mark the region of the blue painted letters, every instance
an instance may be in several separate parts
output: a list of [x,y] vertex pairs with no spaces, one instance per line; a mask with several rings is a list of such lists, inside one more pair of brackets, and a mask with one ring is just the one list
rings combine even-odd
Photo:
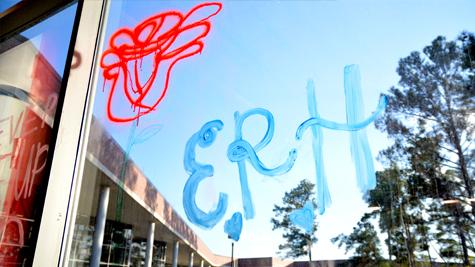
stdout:
[[[305,131],[311,127],[313,137],[312,145],[316,175],[316,182],[319,213],[323,214],[332,201],[324,168],[323,151],[323,137],[322,128],[350,132],[350,146],[355,168],[358,186],[363,193],[375,187],[376,183],[373,161],[367,136],[364,128],[373,122],[384,110],[387,104],[387,98],[381,97],[375,112],[364,120],[364,114],[359,71],[356,65],[345,66],[344,75],[344,85],[346,104],[347,123],[338,123],[321,118],[318,112],[313,81],[309,81],[307,85],[307,96],[310,118],[304,121],[298,128],[296,132],[296,139],[301,140]],[[242,114],[236,111],[234,115],[235,125],[235,139],[228,147],[227,156],[230,161],[237,163],[241,187],[241,194],[245,219],[254,219],[255,213],[246,170],[246,159],[258,173],[268,176],[275,176],[285,174],[291,170],[297,157],[297,149],[291,149],[285,162],[275,168],[269,168],[262,163],[257,154],[261,150],[271,142],[274,132],[274,119],[271,112],[262,108],[257,108],[246,111]],[[211,228],[221,220],[225,213],[227,206],[227,194],[220,193],[218,205],[216,209],[207,213],[198,208],[195,202],[195,196],[199,182],[205,178],[212,176],[214,171],[212,166],[198,163],[195,159],[195,148],[197,144],[204,148],[209,146],[214,142],[217,132],[223,128],[223,123],[219,119],[207,123],[188,140],[186,147],[184,161],[185,169],[191,175],[185,184],[183,200],[185,212],[191,222],[205,228]],[[260,142],[253,146],[247,141],[243,139],[242,133],[243,125],[246,119],[255,115],[264,117],[267,122],[267,130]],[[314,216],[312,203],[307,203],[304,208],[292,213],[291,218],[293,223],[302,227],[307,231],[312,231]],[[229,237],[237,241],[240,235],[242,227],[242,214],[236,211],[231,219],[227,220],[224,228]]]
[[[241,115],[237,111],[234,115],[235,123],[235,141],[229,145],[227,154],[230,161],[237,162],[239,172],[244,213],[246,219],[251,219],[255,217],[254,207],[252,202],[252,198],[248,183],[245,161],[247,158],[253,167],[260,173],[264,175],[271,176],[281,175],[288,172],[292,167],[295,161],[297,154],[296,150],[292,149],[289,153],[289,156],[286,161],[281,165],[271,169],[266,167],[259,159],[256,153],[269,144],[273,137],[274,131],[274,120],[272,114],[267,110],[261,108],[257,108],[248,111]],[[260,142],[253,147],[246,141],[242,139],[242,127],[245,120],[252,115],[260,115],[265,117],[268,125],[266,133]]]
[[214,171],[213,166],[198,163],[195,158],[195,149],[197,144],[203,148],[209,147],[213,143],[216,138],[217,132],[223,128],[223,123],[219,120],[215,120],[207,123],[196,133],[188,140],[185,151],[184,164],[185,169],[190,175],[185,185],[183,192],[183,201],[185,213],[191,222],[207,229],[214,227],[221,219],[224,215],[226,211],[228,203],[228,195],[220,192],[219,201],[216,209],[207,213],[201,210],[196,204],[195,197],[199,183],[205,178],[213,175]]

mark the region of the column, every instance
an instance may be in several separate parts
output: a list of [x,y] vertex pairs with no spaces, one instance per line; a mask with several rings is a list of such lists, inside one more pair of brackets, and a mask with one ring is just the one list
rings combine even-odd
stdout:
[[98,207],[96,215],[96,222],[94,231],[92,251],[90,266],[93,267],[100,267],[100,261],[103,242],[104,233],[106,221],[109,199],[110,187],[102,187],[100,192],[99,201]]
[[201,260],[200,267],[204,267],[204,260]]
[[188,267],[193,267],[193,264],[194,252],[191,252],[189,256],[189,262]]
[[155,223],[153,222],[152,221],[149,225],[148,231],[147,242],[146,252],[145,259],[145,267],[151,267],[152,265],[153,251],[154,237]]
[[173,256],[172,263],[172,267],[177,267],[178,263],[179,249],[179,241],[175,241],[174,245]]

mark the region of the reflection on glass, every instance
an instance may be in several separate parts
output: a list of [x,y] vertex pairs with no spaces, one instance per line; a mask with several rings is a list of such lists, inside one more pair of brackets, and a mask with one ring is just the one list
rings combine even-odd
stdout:
[[12,7],[22,1],[20,0],[4,0],[0,1],[0,13],[1,13],[7,10],[11,7]]
[[[45,177],[47,156],[50,151],[51,133],[54,121],[61,85],[62,77],[76,6],[74,5],[25,31],[0,43],[0,228],[0,261],[7,266],[21,266],[31,264],[48,177]],[[61,28],[48,26],[48,25],[61,23]],[[48,44],[59,44],[51,48]]]
[[[143,266],[146,256],[147,238],[146,234],[147,222],[153,220],[145,209],[128,196],[120,192],[122,189],[108,180],[105,174],[93,164],[87,162],[85,168],[85,173],[84,182],[82,186],[71,249],[71,255],[69,261],[69,266],[90,266],[93,255],[94,232],[97,224],[97,211],[99,203],[99,194],[101,187],[105,186],[110,188],[109,205],[101,249],[100,260],[100,266]],[[153,245],[152,266],[165,266],[166,252],[167,243],[158,240],[160,233],[157,233]],[[114,207],[118,201],[122,201],[123,209],[117,211]],[[121,218],[116,217],[120,213]]]
[[[475,74],[474,67],[475,36],[471,33],[461,33],[465,28],[474,33],[475,18],[467,10],[475,8],[474,3],[445,1],[439,6],[392,1],[377,4],[366,1],[223,1],[221,10],[205,20],[211,29],[194,41],[202,41],[202,51],[172,67],[160,64],[167,55],[161,53],[174,45],[176,35],[163,30],[174,25],[198,3],[191,1],[169,1],[157,3],[146,1],[112,1],[105,36],[107,43],[101,55],[103,65],[97,84],[86,168],[77,222],[93,232],[97,223],[100,189],[105,186],[111,187],[101,255],[101,264],[143,261],[147,224],[152,220],[164,227],[156,231],[154,241],[166,242],[166,264],[172,264],[173,251],[179,251],[178,265],[189,265],[188,252],[199,251],[205,260],[215,260],[215,265],[229,265],[231,237],[239,251],[239,262],[251,266],[270,266],[277,256],[308,267],[308,260],[324,265],[333,260],[344,266],[435,266],[440,263],[472,265],[475,254],[474,147]],[[307,198],[297,184],[310,180],[312,189]],[[84,259],[91,258],[93,233],[89,233]],[[272,227],[271,220],[281,216],[285,227]],[[310,205],[302,209],[309,198],[317,200],[314,216]],[[393,13],[404,14],[404,24],[391,20]],[[263,116],[243,116],[258,108]],[[169,78],[167,93],[160,98],[164,82]],[[305,84],[309,78],[315,82],[307,94]],[[140,134],[157,125],[161,126],[144,137]],[[354,67],[343,69],[356,63],[361,70],[361,80]],[[153,20],[157,14],[169,14],[158,22]],[[227,195],[227,202],[220,200],[220,193]],[[146,104],[147,93],[155,100]],[[147,220],[137,220],[134,216],[140,214]],[[219,261],[216,255],[226,255]]]

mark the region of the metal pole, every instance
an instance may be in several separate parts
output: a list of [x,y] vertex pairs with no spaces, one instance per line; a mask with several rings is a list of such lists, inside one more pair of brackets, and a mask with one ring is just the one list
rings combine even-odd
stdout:
[[312,262],[311,247],[311,241],[310,237],[307,241],[308,248],[309,262],[309,267],[314,267],[313,260]]
[[231,258],[231,267],[234,267],[234,242],[232,242]]
[[90,267],[100,267],[100,261],[102,249],[105,228],[109,199],[110,187],[102,187],[100,193],[99,199],[99,203],[96,215],[96,222],[94,231],[92,253],[91,258],[91,262]]
[[194,254],[192,251],[189,256],[189,265],[187,266],[192,267],[193,267],[193,262]]
[[167,246],[165,243],[165,246],[161,248],[161,249],[163,256],[162,260],[163,264],[164,267],[166,265],[167,255]]
[[147,243],[145,259],[145,267],[151,267],[152,265],[153,253],[154,233],[155,227],[155,223],[153,222],[152,221],[149,225],[148,232]]
[[173,255],[172,263],[172,267],[177,267],[178,263],[179,249],[179,241],[175,241]]

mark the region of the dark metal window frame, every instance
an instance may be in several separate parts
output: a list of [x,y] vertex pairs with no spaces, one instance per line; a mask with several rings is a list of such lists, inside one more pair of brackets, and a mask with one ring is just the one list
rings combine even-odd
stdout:
[[0,41],[4,40],[19,32],[31,27],[36,24],[62,10],[75,2],[74,0],[53,0],[43,1],[28,0],[24,1],[21,1],[0,14],[0,31]]
[[[48,177],[50,176],[52,162],[54,155],[55,147],[64,101],[74,50],[83,4],[83,0],[52,0],[44,1],[26,0],[16,4],[0,14],[0,42],[1,42],[33,26],[63,10],[76,2],[78,5],[76,11],[69,43],[67,55],[65,59],[65,65],[62,77],[54,123],[51,134],[50,147],[45,168],[45,176]],[[37,245],[39,229],[42,221],[35,225],[33,230],[34,238],[34,245]],[[35,250],[33,250],[31,255],[25,255],[30,259],[25,263],[32,266]],[[41,206],[39,213],[43,214],[44,206],[44,200],[43,203],[35,203]],[[49,188],[45,188],[44,193]]]

